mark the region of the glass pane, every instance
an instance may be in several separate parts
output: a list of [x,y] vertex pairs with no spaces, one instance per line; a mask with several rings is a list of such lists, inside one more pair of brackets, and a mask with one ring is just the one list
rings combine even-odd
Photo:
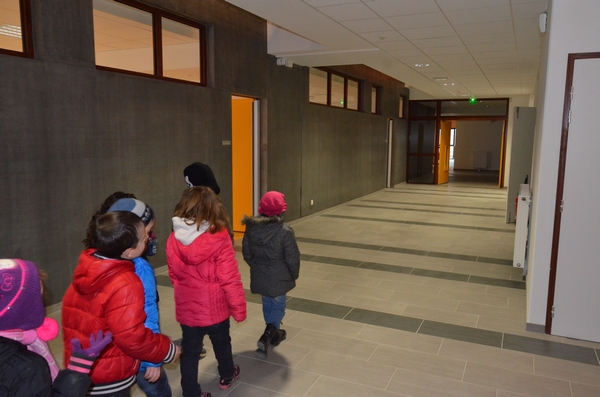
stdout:
[[23,45],[21,19],[21,12],[19,0],[0,0],[0,48],[14,51],[23,52],[24,50]]
[[347,109],[358,110],[359,94],[359,83],[356,81],[348,79],[348,84],[347,105]]
[[327,72],[314,68],[310,68],[309,81],[309,102],[321,104],[327,104]]
[[410,117],[423,117],[430,116],[434,117],[436,114],[437,101],[425,101],[421,102],[411,101],[410,104]]
[[424,121],[414,121],[410,123],[409,136],[409,154],[435,154],[435,127],[436,123],[435,120],[428,120]]
[[376,87],[372,87],[371,94],[371,111],[374,115],[375,114],[377,113],[377,89]]
[[163,62],[163,76],[183,80],[201,83],[200,65],[201,63],[200,56],[200,29],[164,18],[162,18],[162,40]]
[[340,107],[344,107],[344,83],[345,79],[340,76],[332,74],[331,77],[332,80],[331,85],[331,106]]
[[508,101],[504,99],[498,100],[451,100],[441,101],[441,116],[506,116],[508,111]]
[[416,183],[429,184],[433,184],[434,180],[433,178],[434,174],[434,162],[435,156],[409,156],[408,182]]
[[109,0],[93,0],[94,34],[96,65],[131,71],[148,74],[154,74],[154,57],[152,29],[152,14]]

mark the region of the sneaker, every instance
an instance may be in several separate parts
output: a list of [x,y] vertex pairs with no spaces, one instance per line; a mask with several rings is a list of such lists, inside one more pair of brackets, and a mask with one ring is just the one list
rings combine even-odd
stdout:
[[221,378],[219,384],[219,388],[225,390],[229,388],[230,388],[234,381],[238,379],[240,374],[240,369],[238,365],[234,365],[234,371],[233,378],[227,380],[223,378]]
[[[203,347],[202,350],[200,354],[199,358],[202,359],[205,357],[206,357],[207,353],[205,349]],[[210,397],[209,395],[208,397]]]

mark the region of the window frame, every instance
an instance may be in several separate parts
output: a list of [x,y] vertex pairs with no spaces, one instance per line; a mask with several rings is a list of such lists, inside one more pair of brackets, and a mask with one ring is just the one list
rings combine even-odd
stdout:
[[31,15],[31,7],[30,0],[19,0],[21,23],[21,35],[23,51],[16,51],[3,48],[0,48],[0,54],[33,59],[34,57],[34,51],[32,26]]
[[[207,86],[206,33],[206,25],[180,16],[161,9],[144,4],[139,3],[134,0],[111,0],[151,14],[152,18],[153,51],[154,57],[153,61],[154,73],[150,74],[99,65],[95,65],[96,69],[150,78],[200,86]],[[162,17],[198,29],[200,37],[199,43],[200,47],[200,82],[178,79],[164,76],[163,63],[162,24]]]
[[[309,103],[315,105],[326,106],[334,108],[360,112],[362,109],[363,85],[361,80],[326,68],[315,67],[314,69],[320,70],[327,73],[327,104],[319,103],[310,101],[310,91],[309,94]],[[340,77],[344,80],[344,106],[334,106],[331,101],[332,95],[332,76],[334,75]],[[348,108],[348,81],[350,80],[356,82],[358,90],[357,95],[357,109]],[[309,72],[310,75],[310,69]]]

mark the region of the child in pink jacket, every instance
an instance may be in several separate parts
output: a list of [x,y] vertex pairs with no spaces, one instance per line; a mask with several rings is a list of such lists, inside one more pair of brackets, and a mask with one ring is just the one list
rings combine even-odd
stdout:
[[166,252],[170,278],[174,288],[176,318],[182,329],[181,384],[184,397],[210,396],[210,393],[202,393],[198,378],[198,360],[203,347],[203,337],[208,333],[217,360],[220,377],[219,388],[228,389],[239,376],[240,368],[233,363],[231,340],[229,332],[231,315],[238,323],[246,319],[246,301],[233,245],[229,234],[230,224],[225,208],[212,190],[205,187],[193,187],[184,193],[174,212],[173,221],[173,231],[167,241]]

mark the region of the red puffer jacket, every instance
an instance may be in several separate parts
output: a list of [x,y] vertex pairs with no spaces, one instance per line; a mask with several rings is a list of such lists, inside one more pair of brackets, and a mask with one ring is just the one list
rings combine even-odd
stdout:
[[246,316],[246,306],[245,295],[231,239],[227,231],[223,230],[212,234],[208,232],[196,233],[196,225],[187,225],[182,222],[177,223],[174,217],[174,232],[169,236],[166,247],[167,260],[170,278],[174,288],[174,296],[177,321],[182,325],[204,327],[220,323],[231,316],[238,322],[245,320]]
[[71,351],[70,339],[78,337],[84,349],[88,347],[90,333],[101,330],[113,332],[113,342],[106,347],[94,364],[90,375],[94,384],[107,383],[125,379],[137,373],[141,361],[160,363],[168,355],[171,343],[168,337],[160,334],[155,334],[144,326],[146,315],[144,311],[144,293],[142,283],[134,271],[133,262],[126,260],[103,259],[93,256],[94,249],[89,249],[82,252],[75,270],[72,284],[68,287],[62,302],[62,323],[64,347],[64,363],[69,362]]

